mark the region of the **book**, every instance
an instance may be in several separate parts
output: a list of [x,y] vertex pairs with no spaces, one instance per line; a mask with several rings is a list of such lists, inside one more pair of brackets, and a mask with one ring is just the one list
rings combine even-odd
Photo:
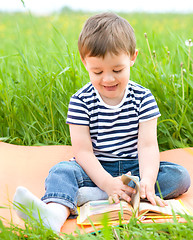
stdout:
[[82,225],[91,225],[91,222],[96,225],[100,225],[103,218],[104,218],[104,214],[107,214],[110,223],[119,223],[120,217],[121,215],[122,223],[128,223],[130,219],[133,215],[141,220],[148,219],[167,219],[173,218],[173,215],[180,216],[180,214],[184,214],[193,215],[191,211],[187,208],[181,200],[172,199],[170,200],[165,200],[168,205],[164,207],[161,207],[157,205],[153,205],[147,201],[140,201],[139,186],[139,177],[135,176],[126,175],[126,174],[121,177],[124,184],[128,184],[132,180],[135,184],[136,194],[131,194],[131,200],[129,203],[123,200],[120,200],[120,203],[110,203],[109,200],[104,200],[90,201],[86,203],[82,206],[78,208],[79,215],[77,219],[77,224]]

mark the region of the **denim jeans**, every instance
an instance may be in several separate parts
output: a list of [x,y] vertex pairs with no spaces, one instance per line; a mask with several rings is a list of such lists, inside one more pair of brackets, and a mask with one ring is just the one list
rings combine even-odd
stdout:
[[[59,163],[52,167],[47,178],[46,177],[45,186],[46,192],[42,200],[47,203],[52,202],[58,203],[67,206],[70,210],[71,213],[70,218],[75,218],[77,215],[77,197],[78,189],[82,187],[96,187],[96,186],[76,161],[71,161],[67,162],[65,161]],[[190,185],[190,177],[188,171],[183,167],[179,165],[173,163],[167,162],[160,162],[160,166],[158,175],[157,180],[161,189],[161,193],[164,199],[174,198],[186,192]],[[109,162],[101,161],[101,164],[106,171],[110,173],[113,177],[117,177],[130,171],[132,175],[139,176],[139,165],[137,160],[121,161]],[[155,183],[155,191],[156,195],[160,196],[158,189]],[[133,182],[130,182],[129,186],[134,187]]]

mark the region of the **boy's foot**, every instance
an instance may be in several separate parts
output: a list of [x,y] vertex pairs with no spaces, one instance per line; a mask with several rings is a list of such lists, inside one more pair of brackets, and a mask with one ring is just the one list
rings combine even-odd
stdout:
[[[39,221],[40,221],[40,217],[44,226],[50,228],[59,233],[62,226],[66,220],[69,215],[69,211],[68,208],[60,204],[56,203],[51,203],[47,204],[42,201],[39,199],[24,187],[19,186],[16,190],[16,194],[15,192],[13,203],[14,205],[13,207],[16,211],[19,217],[23,219],[29,219],[31,215],[32,216]],[[23,211],[22,211],[22,206],[29,212]]]
[[80,189],[79,187],[78,193],[77,200],[78,198],[77,203],[77,205],[80,206],[89,201],[103,200],[107,200],[108,198],[108,197],[107,193],[100,189],[101,188],[95,187],[81,187]]

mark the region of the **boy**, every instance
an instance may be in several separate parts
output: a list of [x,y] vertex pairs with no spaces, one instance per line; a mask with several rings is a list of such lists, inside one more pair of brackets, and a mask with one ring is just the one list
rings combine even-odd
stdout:
[[[32,208],[34,217],[38,218],[40,214],[44,224],[58,232],[68,217],[72,218],[77,216],[76,206],[78,189],[85,187],[98,187],[102,190],[118,204],[120,198],[130,202],[130,194],[134,192],[133,185],[123,185],[119,175],[129,172],[140,177],[140,192],[141,198],[146,198],[153,204],[165,206],[165,202],[160,197],[155,183],[157,179],[164,199],[177,197],[187,191],[190,185],[190,177],[186,169],[178,165],[166,162],[159,162],[159,153],[157,139],[157,118],[161,115],[154,98],[149,90],[129,80],[130,76],[130,68],[134,63],[138,53],[133,29],[126,20],[112,13],[103,13],[93,16],[87,20],[79,37],[78,45],[81,59],[90,76],[90,82],[72,96],[70,101],[67,122],[70,128],[71,140],[75,157],[73,161],[59,163],[51,169],[46,180],[46,192],[41,201],[26,189],[22,187],[18,188],[15,195],[14,202],[23,204],[28,208]],[[27,218],[24,214],[17,210],[20,217]]]

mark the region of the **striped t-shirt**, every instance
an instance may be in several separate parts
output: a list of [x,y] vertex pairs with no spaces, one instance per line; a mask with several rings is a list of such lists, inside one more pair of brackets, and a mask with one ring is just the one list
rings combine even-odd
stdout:
[[134,160],[138,158],[137,149],[138,134],[139,122],[146,121],[161,116],[156,102],[151,92],[147,89],[134,82],[129,81],[128,85],[121,103],[115,106],[109,106],[103,101],[98,92],[91,83],[87,84],[72,96],[69,105],[68,114],[66,123],[69,124],[84,125],[89,126],[93,149],[95,155],[99,161]]

